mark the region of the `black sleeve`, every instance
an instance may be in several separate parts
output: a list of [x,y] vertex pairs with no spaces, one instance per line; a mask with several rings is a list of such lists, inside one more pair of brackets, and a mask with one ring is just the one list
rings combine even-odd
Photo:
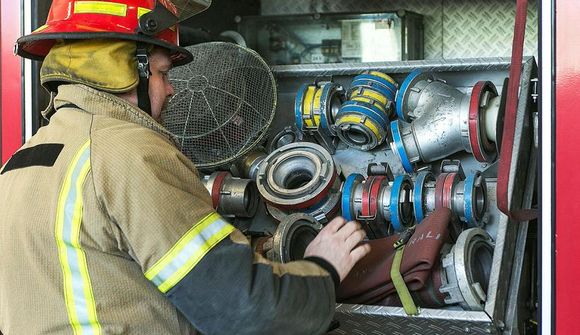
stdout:
[[338,273],[334,267],[329,262],[322,258],[313,256],[308,257],[304,258],[304,260],[313,262],[314,263],[318,265],[327,271],[331,276],[334,282],[335,287],[335,291],[339,286],[340,284],[340,278]]
[[[167,294],[169,299],[196,328],[204,334],[321,334],[327,331],[335,310],[335,283],[328,272],[336,272],[330,265],[318,258],[284,264],[270,262],[253,252],[248,244],[238,243],[237,238],[226,238],[217,245],[178,283]],[[238,230],[231,235],[241,234]],[[331,270],[325,270],[329,265]]]

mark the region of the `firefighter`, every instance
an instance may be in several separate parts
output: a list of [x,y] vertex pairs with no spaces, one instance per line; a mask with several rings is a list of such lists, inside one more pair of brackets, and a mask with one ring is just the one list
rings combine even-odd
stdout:
[[340,218],[329,223],[306,249],[305,260],[284,264],[270,262],[254,253],[244,235],[217,214],[192,162],[179,152],[168,133],[158,121],[164,102],[174,93],[167,76],[170,67],[191,62],[192,54],[177,45],[177,24],[205,8],[210,0],[157,0],[93,1],[53,0],[46,25],[17,41],[17,55],[42,61],[41,84],[51,92],[51,105],[42,114],[51,121],[26,143],[0,170],[0,332],[5,334],[189,334],[198,331],[205,334],[313,334],[326,332],[334,312],[335,286],[370,249],[358,243],[365,237],[359,225]]

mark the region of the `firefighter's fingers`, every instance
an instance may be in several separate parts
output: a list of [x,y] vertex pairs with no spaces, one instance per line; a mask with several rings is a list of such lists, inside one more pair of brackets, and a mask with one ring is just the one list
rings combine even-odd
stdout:
[[345,240],[346,240],[351,236],[357,231],[361,229],[361,227],[359,223],[355,221],[349,221],[343,225],[337,233],[338,234]]
[[346,221],[344,218],[339,216],[330,221],[321,231],[322,234],[322,232],[326,232],[335,233],[345,225]]
[[363,243],[358,246],[351,251],[350,254],[353,261],[353,266],[371,251],[371,248],[369,244],[365,243]]
[[357,229],[349,236],[347,237],[346,242],[346,246],[348,250],[352,250],[354,248],[366,237],[366,233],[361,229]]

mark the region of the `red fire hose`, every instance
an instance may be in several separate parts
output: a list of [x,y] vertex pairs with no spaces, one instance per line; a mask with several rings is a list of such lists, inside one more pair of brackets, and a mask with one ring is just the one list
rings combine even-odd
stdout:
[[514,143],[518,97],[523,57],[523,52],[527,10],[527,0],[517,0],[516,14],[509,79],[503,132],[498,171],[497,196],[497,203],[499,210],[505,214],[513,221],[528,221],[537,217],[539,212],[535,209],[510,209],[508,195],[508,191]]

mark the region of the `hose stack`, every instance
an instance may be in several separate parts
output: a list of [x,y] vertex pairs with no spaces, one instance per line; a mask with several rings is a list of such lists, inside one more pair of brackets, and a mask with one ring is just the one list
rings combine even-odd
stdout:
[[[496,159],[499,144],[502,113],[501,100],[494,85],[487,81],[478,81],[470,91],[450,85],[432,73],[415,70],[406,77],[400,88],[390,76],[375,70],[356,75],[347,89],[331,80],[302,84],[294,100],[294,119],[296,127],[287,126],[271,136],[265,146],[269,150],[250,153],[244,159],[239,170],[249,178],[255,180],[257,189],[265,203],[265,214],[279,222],[277,228],[270,227],[266,233],[256,231],[251,239],[256,251],[272,261],[287,262],[302,259],[305,249],[325,224],[338,215],[362,223],[372,249],[339,290],[343,303],[399,306],[402,301],[399,290],[403,281],[418,306],[437,308],[453,304],[466,310],[482,310],[486,303],[494,250],[493,238],[482,228],[488,223],[490,232],[494,230],[495,217],[487,210],[494,198],[488,196],[488,188],[493,189],[493,172],[486,171],[487,181],[482,172],[471,169],[466,175],[459,160],[446,160],[448,156],[461,151],[472,153],[476,161],[490,163]],[[393,176],[391,170],[398,157],[406,174]],[[357,171],[341,179],[341,168],[334,160],[334,156],[345,171]],[[379,152],[388,141],[392,152]],[[366,176],[361,170],[363,164],[367,166]],[[362,153],[354,150],[375,151],[371,153]],[[220,181],[214,176],[212,186]],[[418,170],[420,162],[428,164]],[[218,195],[223,198],[226,193],[222,191]]]
[[294,109],[296,126],[301,134],[306,134],[314,137],[319,144],[332,154],[334,153],[337,144],[336,133],[334,129],[334,124],[336,116],[341,106],[345,99],[345,90],[340,85],[327,81],[310,84],[305,84],[301,86],[296,96]]
[[393,109],[393,103],[397,89],[397,84],[391,77],[383,73],[375,71],[361,74],[355,77],[348,93],[348,101],[344,102],[336,117],[336,133],[341,140],[348,145],[359,150],[367,151],[371,150],[381,144],[387,136],[389,119]]

